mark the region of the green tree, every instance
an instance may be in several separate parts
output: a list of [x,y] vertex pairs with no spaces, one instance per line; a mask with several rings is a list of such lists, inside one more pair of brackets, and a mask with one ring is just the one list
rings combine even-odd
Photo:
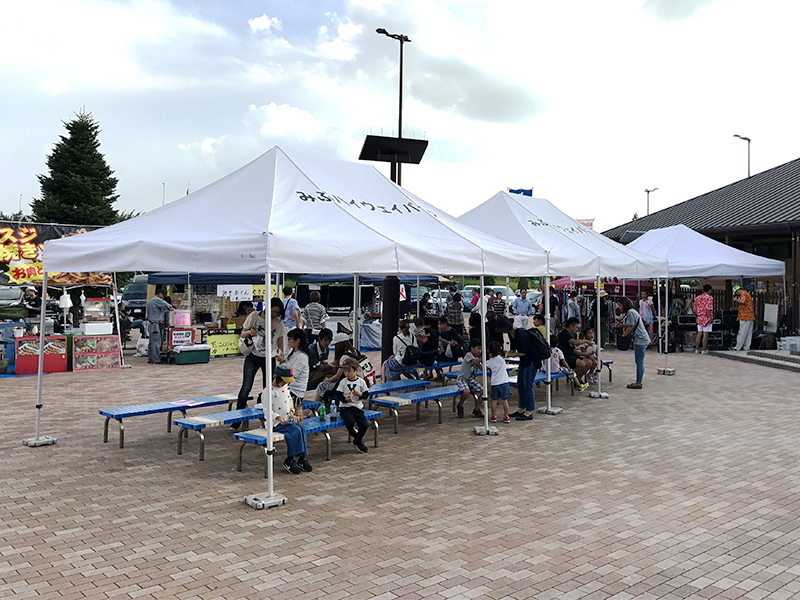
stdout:
[[7,214],[0,210],[0,221],[26,222],[32,222],[33,220],[30,215],[26,215],[20,211],[13,213]]
[[520,277],[518,281],[518,289],[529,289],[530,286],[528,281],[526,277]]
[[91,115],[81,112],[76,115],[76,119],[63,123],[68,133],[60,138],[46,161],[50,175],[37,175],[41,189],[41,198],[32,201],[32,214],[35,221],[86,225],[108,225],[118,222],[119,216],[113,205],[117,200],[116,187],[118,181],[99,150],[99,140],[100,126]]

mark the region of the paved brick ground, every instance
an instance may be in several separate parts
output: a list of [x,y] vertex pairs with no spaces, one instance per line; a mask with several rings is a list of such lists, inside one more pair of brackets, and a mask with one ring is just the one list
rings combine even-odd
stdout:
[[322,439],[310,439],[314,472],[298,476],[276,473],[276,488],[291,499],[285,507],[257,512],[242,503],[244,495],[266,490],[260,453],[250,447],[242,474],[235,471],[236,446],[225,429],[209,431],[205,463],[196,461],[197,441],[191,438],[183,456],[175,456],[176,437],[166,434],[164,414],[129,421],[125,448],[103,443],[99,408],[237,390],[240,379],[241,360],[217,360],[208,365],[149,366],[133,359],[134,368],[119,372],[47,375],[42,432],[59,437],[57,446],[30,449],[20,443],[33,432],[36,378],[0,379],[5,417],[0,425],[3,499],[0,509],[0,598],[145,598],[210,599],[357,598],[404,599],[431,598],[643,599],[662,598],[800,598],[800,461],[800,396],[797,375],[695,354],[670,356],[676,377],[656,376],[662,358],[649,353],[645,390],[626,390],[633,367],[633,354],[608,352],[617,362],[609,401],[572,397],[562,389],[555,399],[565,413],[503,426],[501,437],[479,438],[470,433],[474,419],[459,420],[448,410],[440,427],[431,409],[416,423],[411,408],[402,412],[399,436],[385,418],[380,447],[362,456],[347,444],[344,430],[334,432],[333,461],[321,460]]

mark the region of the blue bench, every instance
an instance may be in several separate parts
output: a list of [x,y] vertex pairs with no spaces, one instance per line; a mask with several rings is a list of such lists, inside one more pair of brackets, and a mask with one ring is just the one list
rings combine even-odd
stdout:
[[[546,383],[546,373],[538,370],[534,378],[534,384],[542,383]],[[558,380],[563,378],[567,378],[567,375],[563,373],[559,373],[555,374],[551,374],[551,381],[555,381],[556,387],[556,391],[558,391]],[[518,383],[517,376],[510,377],[510,385],[513,387],[518,387]],[[570,384],[570,389],[571,395],[574,395],[574,386]]]
[[452,370],[453,367],[458,367],[461,363],[457,361],[435,361],[432,365],[428,366],[420,364],[420,363],[406,367],[403,372],[406,373],[425,371],[441,370],[448,369]]
[[[199,460],[203,462],[205,442],[204,430],[210,427],[243,423],[247,424],[251,420],[259,419],[263,428],[264,422],[263,409],[249,407],[244,409],[203,415],[175,420],[174,424],[181,429],[178,435],[177,455],[182,455],[183,438],[188,436],[188,430],[197,431],[200,439]],[[310,410],[315,413],[323,403],[318,402],[302,400],[302,410]]]
[[159,413],[167,413],[167,433],[171,432],[173,412],[180,411],[185,418],[187,409],[200,408],[228,404],[229,409],[238,396],[237,392],[212,396],[200,397],[187,400],[169,401],[99,410],[99,414],[105,417],[103,442],[108,443],[108,432],[109,422],[112,418],[119,423],[119,447],[124,449],[124,426],[123,419]]
[[[314,433],[322,433],[326,439],[326,460],[331,460],[331,440],[329,430],[344,426],[344,422],[338,414],[334,413],[337,418],[333,421],[330,414],[326,415],[325,420],[313,419],[306,419],[301,425],[305,430],[307,435]],[[242,442],[238,452],[237,465],[237,471],[242,471],[242,455],[244,447],[248,444],[252,444],[263,447],[265,460],[265,478],[268,477],[266,462],[268,458],[267,447],[268,429],[259,429],[245,432],[238,432],[233,435],[233,439]],[[365,416],[372,424],[374,431],[374,447],[378,448],[378,441],[379,425],[377,419],[382,416],[382,411],[364,410]],[[284,435],[273,431],[273,442],[284,440]]]
[[455,402],[457,396],[461,396],[461,391],[454,385],[444,387],[432,388],[417,391],[409,392],[399,396],[391,396],[376,398],[370,396],[368,400],[370,407],[373,405],[389,408],[394,418],[394,432],[398,434],[399,416],[397,409],[400,406],[416,404],[416,419],[420,420],[420,404],[423,402],[433,401],[437,403],[439,411],[439,423],[442,424],[442,405],[440,399],[453,396]]
[[603,360],[602,365],[600,370],[602,370],[602,366],[604,366],[608,369],[609,375],[609,383],[613,382],[612,381],[612,372],[611,365],[613,365],[614,361],[612,360],[610,361],[604,361]]
[[369,388],[369,392],[370,396],[377,395],[391,394],[393,392],[402,392],[410,390],[423,388],[428,386],[431,382],[413,379],[406,379],[389,382],[377,383]]

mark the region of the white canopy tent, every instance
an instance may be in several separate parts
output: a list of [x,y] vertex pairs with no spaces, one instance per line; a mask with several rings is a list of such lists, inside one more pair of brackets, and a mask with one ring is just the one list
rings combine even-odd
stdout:
[[762,257],[739,250],[701,234],[684,225],[680,224],[671,227],[649,230],[626,246],[630,249],[669,261],[669,276],[673,278],[707,278],[716,279],[742,277],[773,276],[785,277],[785,262]]
[[[475,208],[461,216],[459,220],[496,237],[511,240],[516,244],[540,252],[545,252],[548,257],[547,269],[543,273],[546,277],[546,289],[551,275],[560,275],[578,278],[597,278],[597,301],[600,306],[600,278],[612,276],[627,278],[653,278],[663,276],[667,273],[667,262],[630,249],[584,226],[568,216],[545,199],[524,196],[501,191]],[[547,413],[559,412],[551,408],[550,376],[548,368],[547,379]],[[545,312],[549,314],[549,293],[545,290]],[[546,331],[548,338],[550,333],[549,318],[546,322]],[[602,385],[598,377],[598,394],[602,393]],[[598,352],[598,361],[602,364],[601,348]],[[599,309],[597,331],[600,332]]]
[[[290,156],[276,146],[247,165],[192,194],[130,220],[89,233],[46,243],[43,266],[45,291],[47,272],[168,270],[186,272],[264,273],[267,282],[273,272],[405,274],[434,273],[520,276],[545,270],[546,255],[499,240],[468,226],[395,185],[370,165],[308,156]],[[38,441],[42,392],[42,358],[40,354],[36,431]],[[275,501],[270,453],[268,502]],[[269,428],[268,451],[272,452],[270,402],[266,402]],[[268,336],[267,353],[272,353]]]

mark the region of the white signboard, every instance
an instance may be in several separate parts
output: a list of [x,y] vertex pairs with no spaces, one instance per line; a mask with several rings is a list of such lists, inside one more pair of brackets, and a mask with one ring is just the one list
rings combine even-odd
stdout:
[[217,297],[226,297],[235,302],[248,301],[253,301],[253,284],[242,284],[238,285],[217,285]]

